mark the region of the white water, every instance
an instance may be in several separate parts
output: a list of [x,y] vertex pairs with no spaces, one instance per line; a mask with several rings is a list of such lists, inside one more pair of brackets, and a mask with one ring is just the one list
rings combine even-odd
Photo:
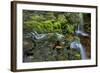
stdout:
[[86,59],[86,53],[85,48],[81,45],[83,44],[77,44],[80,49],[81,57],[82,59]]
[[81,57],[81,59],[86,59],[87,57],[86,58],[86,53],[85,49],[82,45],[82,44],[75,41],[70,44],[70,48],[72,48],[80,51]]
[[[35,31],[33,32],[31,32],[32,38],[33,40],[34,38],[38,40],[47,38],[48,36],[48,34],[40,34]],[[52,35],[56,35],[57,37],[57,39],[62,40],[64,37],[64,35],[57,33],[52,33]]]
[[35,31],[30,33],[32,34],[32,36],[33,40],[35,36],[35,39],[39,40],[44,38],[48,35],[44,34],[39,34]]
[[[70,48],[76,49],[80,51],[81,55],[81,59],[86,59],[87,57],[86,58],[86,53],[85,49],[81,43],[76,41],[74,41],[70,44]],[[83,14],[81,13],[79,13],[80,20],[80,24],[78,26],[77,30],[75,31],[76,33],[76,35],[80,35],[84,37],[85,36],[90,36],[88,34],[84,32],[84,23]]]
[[81,13],[79,13],[80,20],[80,24],[78,26],[77,30],[75,31],[77,35],[88,36],[90,36],[88,34],[84,32],[84,25],[83,14]]

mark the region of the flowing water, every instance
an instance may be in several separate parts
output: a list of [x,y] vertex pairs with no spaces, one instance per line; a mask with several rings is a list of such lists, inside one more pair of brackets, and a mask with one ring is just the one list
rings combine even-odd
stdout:
[[86,36],[90,36],[88,34],[84,32],[84,25],[83,14],[81,13],[79,13],[80,20],[80,24],[78,26],[77,30],[75,31],[77,35]]
[[[41,56],[45,56],[45,58],[48,57],[48,53],[49,53],[49,47],[48,47],[44,45],[41,46],[42,49],[39,49],[42,50],[39,52],[39,50],[35,50],[35,52],[34,52],[35,54],[34,54],[34,57],[29,56],[29,57],[25,57],[25,59],[24,59],[25,61],[30,62],[32,61],[33,58],[35,60],[35,57],[38,58],[38,59],[36,59],[36,61],[38,61],[41,60],[42,61],[42,59],[44,59],[45,60],[44,57],[39,57],[41,55]],[[87,59],[87,56],[86,56],[86,48],[84,47],[81,42],[79,42],[75,40],[70,44],[70,48],[75,49],[77,50],[80,51],[81,58],[83,60]],[[75,32],[78,37],[81,37],[77,35],[81,35],[82,37],[89,36],[87,33],[84,32],[84,20],[83,20],[83,14],[82,13],[79,13],[79,17],[80,17],[80,24],[78,25],[78,27]],[[41,40],[41,39],[47,39],[48,40],[48,36],[50,36],[50,34],[39,34],[37,32],[31,32],[32,40],[38,41],[38,40]],[[62,40],[64,38],[64,35],[58,33],[52,33],[53,35],[56,35],[56,39],[59,39]],[[24,43],[26,46],[28,43],[27,42]],[[26,36],[29,37],[29,36]],[[46,43],[46,44],[48,44]],[[43,53],[41,54],[41,53]],[[37,57],[37,56],[39,56]],[[43,58],[41,59],[41,58]],[[38,59],[40,59],[38,60]],[[44,43],[45,44],[45,43]],[[39,47],[38,47],[39,48]],[[36,48],[37,49],[37,48]],[[36,51],[37,51],[37,52]],[[33,55],[32,55],[33,56]],[[39,58],[38,57],[39,57]]]
[[[86,53],[85,49],[87,48],[83,47],[84,46],[80,43],[82,42],[73,41],[70,45],[70,48],[72,48],[80,51],[81,57],[81,59],[86,59],[87,57],[86,58]],[[79,13],[80,20],[80,24],[78,26],[77,30],[75,31],[77,36],[80,35],[83,37],[88,36],[90,36],[88,34],[84,32],[84,25],[83,14],[81,13]]]
[[82,44],[76,41],[74,41],[70,44],[70,48],[72,48],[80,51],[81,57],[81,59],[86,59],[86,53],[85,49],[82,45]]

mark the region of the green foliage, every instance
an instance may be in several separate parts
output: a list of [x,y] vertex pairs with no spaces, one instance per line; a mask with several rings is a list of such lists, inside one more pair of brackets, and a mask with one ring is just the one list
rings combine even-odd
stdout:
[[79,22],[79,20],[78,13],[71,13],[65,12],[67,13],[63,12],[54,12],[40,11],[35,11],[23,10],[23,15],[24,23],[23,21],[24,25],[23,23],[24,31],[28,32],[33,31],[34,31],[34,30],[40,33],[53,32],[57,32],[65,34],[67,33],[71,34],[69,33],[74,33],[75,28]]
[[[80,19],[79,13],[72,12],[74,13],[68,12],[58,12],[42,11],[35,11],[27,10],[23,10],[23,32],[28,32],[37,31],[39,33],[48,33],[48,39],[40,41],[36,41],[35,43],[39,46],[33,49],[36,49],[32,51],[34,52],[33,58],[34,56],[33,61],[44,61],[44,60],[48,61],[52,60],[50,61],[63,60],[79,60],[81,59],[80,52],[75,50],[73,50],[69,47],[72,41],[76,41],[80,43],[81,42],[80,37],[76,36],[75,35],[75,31],[80,23],[81,22]],[[64,51],[60,51],[63,53],[61,55],[57,55],[57,50],[54,54],[54,52],[53,48],[55,44],[59,39],[57,38],[57,34],[55,33],[59,33],[64,35],[64,39],[62,40],[61,38],[60,42],[62,42],[63,40],[64,44],[60,46],[62,46]],[[91,18],[90,14],[86,13],[83,13],[83,17],[84,23],[83,27],[85,28],[84,30],[85,32],[89,32],[90,34],[91,30],[91,21],[90,16]],[[49,48],[51,50],[46,50]],[[43,46],[45,47],[41,47],[41,45]],[[47,54],[47,55],[44,54],[48,53]],[[53,32],[53,36],[52,34]]]

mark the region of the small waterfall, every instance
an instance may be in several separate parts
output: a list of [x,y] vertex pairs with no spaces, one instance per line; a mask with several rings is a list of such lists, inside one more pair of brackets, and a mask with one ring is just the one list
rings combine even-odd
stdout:
[[[80,51],[81,57],[81,59],[86,59],[87,57],[86,58],[86,53],[85,49],[81,43],[82,42],[74,41],[70,44],[70,48],[72,48]],[[75,31],[77,36],[80,37],[77,35],[81,35],[82,37],[86,36],[90,36],[88,34],[84,32],[84,23],[83,14],[81,13],[79,13],[80,20],[80,24],[78,26],[77,30]]]
[[78,41],[75,41],[70,44],[70,48],[72,48],[80,51],[81,55],[81,59],[86,59],[87,57],[86,58],[86,53],[85,48],[81,45],[83,44],[76,42]]
[[47,35],[45,34],[39,34],[35,31],[33,32],[31,32],[32,38],[33,40],[34,38],[38,40],[46,38]]
[[81,45],[83,44],[78,44],[79,48],[80,48],[81,56],[82,59],[86,59],[86,53],[85,48]]
[[80,20],[80,24],[78,26],[77,30],[75,31],[77,35],[88,36],[90,36],[88,34],[84,32],[84,25],[83,14],[81,13],[79,13]]

